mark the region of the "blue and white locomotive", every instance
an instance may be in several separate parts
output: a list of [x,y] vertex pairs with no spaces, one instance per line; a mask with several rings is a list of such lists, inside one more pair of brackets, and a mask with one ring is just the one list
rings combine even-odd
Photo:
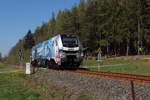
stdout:
[[73,34],[60,34],[56,36],[51,38],[50,39],[38,44],[32,48],[32,65],[36,66],[40,66],[53,67],[53,68],[58,67],[56,68],[62,67],[60,68],[68,66],[71,67],[75,67],[75,68],[79,67],[82,62],[83,58],[82,46],[77,35]]

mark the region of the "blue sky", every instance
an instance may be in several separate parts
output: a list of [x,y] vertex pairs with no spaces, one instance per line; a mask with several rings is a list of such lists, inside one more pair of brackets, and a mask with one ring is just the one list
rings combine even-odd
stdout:
[[30,28],[34,33],[35,28],[38,26],[42,25],[43,22],[47,22],[50,19],[52,12],[56,13],[60,10],[62,10],[67,9],[72,7],[76,4],[78,4],[80,0],[0,0],[0,51],[3,55],[7,55],[11,47],[12,47],[19,41],[17,40],[21,39],[26,33]]

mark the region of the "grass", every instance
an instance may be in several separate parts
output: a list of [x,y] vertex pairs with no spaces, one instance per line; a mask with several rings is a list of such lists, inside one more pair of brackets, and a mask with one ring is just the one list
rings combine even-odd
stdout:
[[65,96],[67,96],[68,95],[64,93],[57,88],[55,87],[50,86],[46,83],[42,81],[37,80],[33,78],[29,75],[25,75],[22,70],[19,72],[12,73],[6,74],[0,74],[0,100],[64,100]]
[[[51,97],[51,100],[53,100],[52,98],[59,100],[63,100],[63,99],[65,95],[64,93],[58,92],[55,88],[51,87],[49,89],[48,84],[47,84],[41,81],[42,82],[38,82],[38,80],[34,79],[33,79],[31,75],[25,75],[25,71],[23,70],[19,70],[21,71],[14,72],[12,73],[0,74],[0,100],[49,100]],[[11,71],[16,70],[16,68],[4,67],[7,65],[0,63],[0,72],[7,71]]]
[[106,59],[101,61],[91,60],[85,60],[83,61],[83,65],[81,66],[88,66],[86,67],[94,66],[103,65],[107,65],[120,64],[125,64],[129,62],[128,60],[124,60],[124,61],[120,59],[113,60],[109,59]]
[[64,91],[54,86],[49,85],[49,84],[42,80],[38,80],[35,78],[29,76],[29,77],[25,77],[28,78],[30,77],[30,80],[29,78],[28,81],[29,82],[31,87],[36,86],[38,86],[36,88],[39,92],[40,90],[40,94],[46,99],[44,100],[64,100],[64,99],[67,95]]
[[24,82],[23,78],[26,77],[22,74],[18,73],[13,73],[9,74],[0,74],[0,100],[44,100],[43,98],[38,91],[37,91],[33,88],[28,87]]
[[9,71],[16,70],[16,68],[10,67],[8,67],[8,65],[1,63],[0,64],[0,72],[5,71]]
[[[82,66],[88,66],[88,69],[95,71],[113,72],[121,73],[136,74],[146,75],[150,75],[150,60],[146,59],[135,59],[137,60],[131,59],[107,59],[105,60],[104,60],[100,62],[95,61],[91,60],[84,61],[84,65]],[[104,66],[102,67],[92,67],[90,66]],[[109,65],[109,67],[105,67],[105,65]],[[117,65],[117,64],[121,64],[122,65]]]
[[[67,95],[55,87],[52,87],[50,86],[46,83],[42,81],[40,81],[34,78],[30,75],[25,75],[24,72],[25,74],[24,70],[21,70],[16,72],[4,74],[0,74],[0,100],[63,100],[65,97]],[[15,68],[9,68],[0,66],[0,72],[5,71],[15,70]]]
[[118,66],[108,67],[94,68],[89,68],[90,70],[97,71],[112,72],[123,73],[134,74],[149,75],[150,75],[150,66],[144,65],[137,65],[129,64],[127,65]]
[[4,67],[0,67],[0,72],[5,71],[9,71],[16,70],[16,68]]
[[77,100],[92,100],[90,96],[85,93],[81,93],[79,97],[78,96]]
[[[73,94],[69,93],[67,93],[66,90],[61,89],[55,86],[56,85],[51,85],[46,82],[47,81],[40,80],[36,78],[31,75],[25,75],[24,72],[25,74],[24,70],[21,70],[16,72],[4,74],[0,74],[0,100],[65,100],[67,98],[71,98],[69,97]],[[84,95],[83,94],[78,97],[78,100],[90,100],[85,98],[89,98],[89,96],[85,95]],[[8,70],[12,69],[13,70],[15,69],[11,68],[10,69],[6,67],[0,67],[0,71]]]

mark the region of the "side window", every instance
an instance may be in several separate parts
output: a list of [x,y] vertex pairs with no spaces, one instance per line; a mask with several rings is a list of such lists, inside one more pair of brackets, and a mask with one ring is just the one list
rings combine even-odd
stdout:
[[56,42],[55,40],[56,46],[58,46],[57,40]]
[[54,42],[53,40],[52,46],[54,46]]

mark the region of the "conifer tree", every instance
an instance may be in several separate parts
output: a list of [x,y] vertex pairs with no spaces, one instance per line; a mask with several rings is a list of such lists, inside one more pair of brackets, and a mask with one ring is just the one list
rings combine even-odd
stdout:
[[24,49],[30,49],[34,46],[35,42],[33,38],[33,34],[32,34],[30,29],[27,33],[27,34],[24,38]]

